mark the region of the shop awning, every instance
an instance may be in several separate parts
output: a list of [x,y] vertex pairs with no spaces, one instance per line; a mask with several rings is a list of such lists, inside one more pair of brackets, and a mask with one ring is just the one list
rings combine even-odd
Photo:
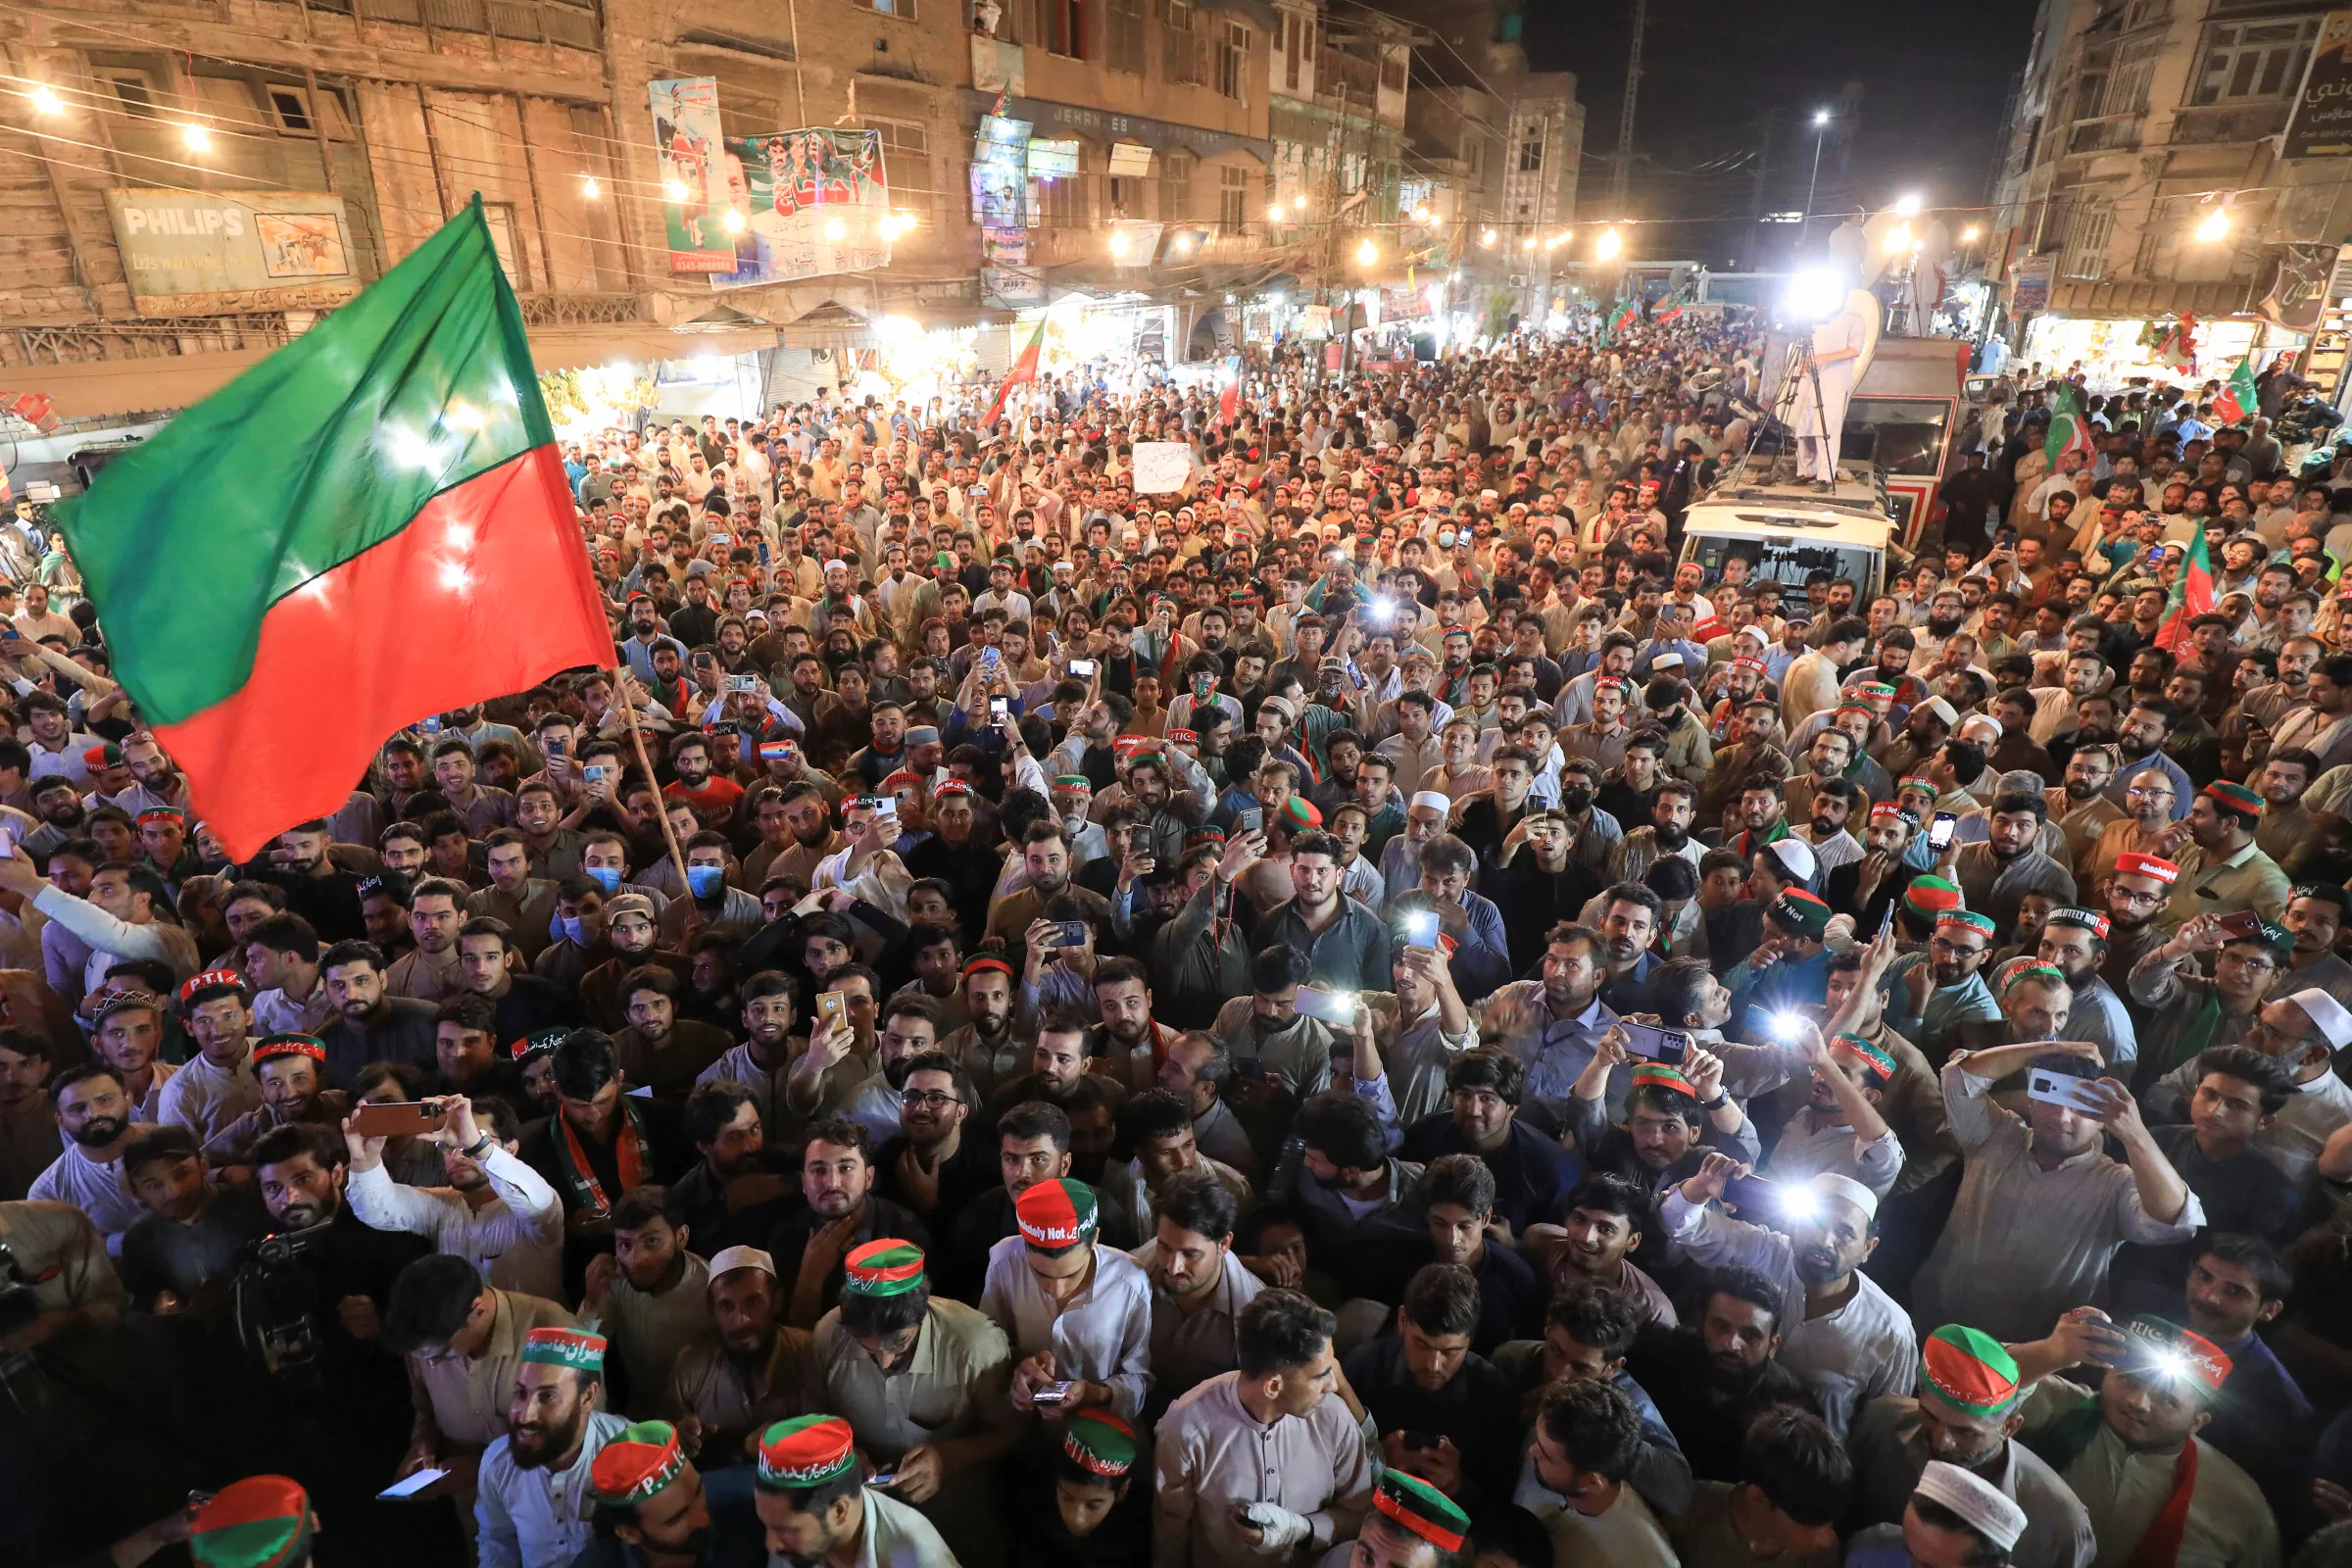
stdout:
[[[81,363],[0,368],[0,380],[10,391],[45,394],[61,419],[80,419],[182,409],[199,402],[267,357],[270,349],[249,349]],[[771,326],[711,331],[678,331],[650,324],[533,328],[529,334],[534,364],[541,370],[689,358],[705,354],[729,355],[777,347],[777,331]]]

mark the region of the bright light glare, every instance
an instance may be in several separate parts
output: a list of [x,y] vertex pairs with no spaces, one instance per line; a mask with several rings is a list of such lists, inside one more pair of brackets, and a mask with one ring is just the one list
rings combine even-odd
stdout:
[[1801,1033],[1807,1022],[1802,1014],[1792,1011],[1780,1011],[1771,1016],[1770,1027],[1776,1039],[1785,1041],[1794,1039]]
[[1482,245],[1491,248],[1497,242],[1497,231],[1490,227],[1483,231],[1481,238]]
[[1278,223],[1284,220],[1284,209],[1277,203],[1270,206],[1267,212],[1267,219],[1270,223]]
[[1832,117],[1831,112],[1825,109],[1816,111],[1813,117],[1813,123],[1817,126],[1825,126],[1831,122]]
[[583,176],[582,191],[586,199],[596,200],[601,198],[601,186],[594,176]]
[[682,180],[672,179],[664,183],[664,195],[668,202],[682,204],[689,198],[690,192],[688,187]]
[[1922,211],[1923,203],[1921,196],[1916,193],[1905,193],[1893,203],[1892,210],[1899,216],[1907,219],[1916,216]]
[[921,329],[920,323],[910,318],[891,314],[880,318],[875,325],[877,335],[888,341],[904,341],[920,335]]
[[62,100],[46,83],[35,86],[28,95],[33,108],[43,116],[55,116],[63,113],[65,106]]
[[2195,238],[2201,242],[2212,243],[2227,237],[2232,224],[2227,208],[2216,208],[2201,220],[2195,229]]
[[722,226],[728,233],[740,233],[746,228],[746,220],[740,211],[730,209],[724,213],[721,220]]
[[1295,211],[1303,212],[1307,205],[1307,199],[1302,193],[1294,196],[1292,205]]
[[1127,234],[1123,231],[1114,229],[1108,237],[1108,249],[1113,256],[1124,256],[1127,252],[1129,243]]
[[1522,247],[1524,251],[1531,251],[1535,250],[1538,242],[1536,238],[1532,235],[1523,241]]
[[1611,227],[1606,229],[1596,242],[1595,253],[1597,259],[1605,262],[1617,258],[1622,249],[1622,241],[1616,228]]
[[846,233],[846,223],[841,219],[834,219],[827,222],[824,229],[824,237],[830,240],[840,240]]
[[1912,244],[1912,233],[1908,223],[1898,223],[1886,234],[1886,249],[1890,252],[1899,252],[1910,248]]
[[1972,224],[1964,228],[1961,236],[1963,243],[1973,243],[1980,238],[1982,231],[1979,225]]
[[190,123],[182,126],[181,131],[184,144],[191,152],[205,153],[213,149],[213,139],[209,129],[199,124]]
[[1834,270],[1824,267],[1801,270],[1791,279],[1785,300],[1785,311],[1790,318],[1799,322],[1816,323],[1837,313],[1843,305],[1845,294],[1841,279]]
[[1367,238],[1360,243],[1356,253],[1358,262],[1368,267],[1378,261],[1379,255],[1378,247],[1371,239]]
[[1819,1213],[1821,1206],[1819,1196],[1809,1187],[1801,1186],[1782,1187],[1779,1205],[1782,1217],[1793,1220],[1802,1220],[1812,1218]]

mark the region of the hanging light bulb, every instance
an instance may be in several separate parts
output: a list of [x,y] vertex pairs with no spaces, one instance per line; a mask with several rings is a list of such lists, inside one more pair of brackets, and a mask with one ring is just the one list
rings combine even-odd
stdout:
[[52,117],[62,114],[65,108],[63,100],[47,84],[37,84],[29,93],[29,99],[35,111],[44,116]]
[[1489,227],[1483,231],[1481,238],[1482,245],[1491,248],[1496,244],[1498,235],[1495,229]]
[[1367,267],[1376,263],[1379,257],[1379,250],[1374,241],[1368,237],[1359,244],[1356,254],[1358,262]]
[[682,204],[689,198],[690,192],[688,187],[682,180],[672,179],[665,182],[664,187],[665,198],[671,203]]
[[598,180],[592,175],[583,176],[582,185],[582,192],[585,198],[591,201],[601,199],[601,186]]
[[722,215],[721,222],[724,229],[731,234],[741,233],[746,227],[745,216],[739,211],[731,208]]
[[1270,224],[1283,222],[1285,216],[1284,210],[1279,202],[1268,207],[1267,220]]
[[208,128],[198,123],[187,123],[180,126],[183,142],[189,151],[200,154],[210,152],[213,148],[213,138]]
[[2231,220],[2228,207],[2216,207],[2199,222],[2193,234],[2199,242],[2210,243],[2217,242],[2227,237],[2231,227]]
[[1614,259],[1621,253],[1622,241],[1616,227],[1606,228],[1596,243],[1595,252],[1597,259],[1605,262]]

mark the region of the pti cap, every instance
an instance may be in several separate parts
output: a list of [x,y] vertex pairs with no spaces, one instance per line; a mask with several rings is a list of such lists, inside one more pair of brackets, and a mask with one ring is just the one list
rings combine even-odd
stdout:
[[2013,1357],[1998,1341],[1981,1331],[1961,1325],[1947,1325],[1935,1331],[1921,1346],[1921,1387],[1924,1393],[1963,1413],[1987,1420],[2003,1417],[2021,1396],[2019,1369]]
[[1657,1087],[1696,1099],[1696,1092],[1684,1073],[1673,1067],[1654,1062],[1644,1062],[1634,1067],[1630,1076],[1632,1088]]
[[2225,808],[2243,814],[2260,816],[2264,808],[2264,799],[2254,790],[2242,784],[2227,780],[2219,780],[2205,787],[2203,793]]
[[2108,938],[2111,928],[2111,920],[2106,914],[2087,909],[2068,907],[2052,910],[2045,919],[2044,926],[2066,926],[2084,930],[2101,940]]
[[1948,926],[1961,926],[1978,932],[1991,939],[1995,934],[1995,924],[1989,916],[1981,912],[1958,908],[1944,910],[1936,922],[1938,929]]
[[1832,914],[1827,904],[1817,896],[1799,888],[1791,887],[1784,890],[1769,906],[1770,912],[1785,925],[1794,928],[1810,939],[1821,938]]
[[81,756],[85,766],[94,770],[108,768],[122,764],[122,753],[116,743],[108,742],[85,749]]
[[902,1295],[925,1286],[925,1253],[911,1243],[895,1237],[873,1241],[852,1250],[845,1260],[845,1277],[842,1288],[844,1294],[874,1298]]
[[2176,881],[2180,873],[2180,866],[2171,860],[2134,852],[2126,852],[2119,855],[2116,863],[2116,874],[2145,876],[2169,886]]
[[757,1478],[760,1485],[772,1491],[816,1488],[850,1473],[855,1469],[854,1434],[849,1422],[837,1416],[812,1414],[770,1425],[761,1433],[758,1447]]
[[629,1506],[658,1494],[681,1475],[686,1461],[674,1426],[664,1421],[649,1421],[628,1426],[609,1440],[593,1461],[590,1476],[591,1489],[600,1503],[616,1506]]
[[1323,823],[1322,813],[1301,795],[1293,794],[1286,801],[1281,813],[1287,825],[1296,833],[1321,827]]
[[1889,1081],[1896,1068],[1895,1058],[1882,1048],[1854,1034],[1841,1032],[1833,1037],[1831,1044],[1832,1049],[1852,1056],[1863,1063],[1873,1078],[1882,1086]]
[[1114,1481],[1126,1475],[1137,1461],[1139,1446],[1135,1431],[1126,1420],[1105,1409],[1092,1408],[1073,1414],[1064,1425],[1063,1451],[1083,1469],[1096,1476]]
[[2020,956],[2005,963],[1997,973],[1993,989],[1997,995],[2003,995],[2015,985],[2029,981],[2061,984],[2067,984],[2064,973],[2054,965],[2043,963],[2032,956]]
[[1098,1201],[1090,1186],[1071,1178],[1057,1177],[1042,1181],[1024,1190],[1015,1202],[1015,1215],[1021,1235],[1028,1245],[1053,1251],[1094,1241],[1098,1225]]
[[285,1056],[305,1056],[323,1064],[326,1054],[323,1043],[313,1036],[297,1033],[273,1033],[266,1036],[254,1046],[252,1054],[255,1063]]
[[2210,1341],[2162,1317],[2143,1314],[2123,1324],[2128,1367],[2135,1371],[2155,1372],[2192,1379],[2212,1392],[2219,1392],[2232,1369],[2232,1359]]
[[1945,1507],[2005,1552],[2014,1547],[2028,1522],[2024,1510],[2000,1489],[1960,1467],[1937,1459],[1927,1462],[1914,1494]]
[[1415,1536],[1435,1544],[1442,1552],[1453,1553],[1461,1550],[1471,1523],[1465,1512],[1450,1498],[1425,1481],[1396,1469],[1385,1470],[1376,1486],[1373,1502],[1376,1509]]
[[304,1487],[283,1476],[264,1475],[239,1480],[214,1495],[194,1517],[188,1539],[188,1552],[199,1568],[286,1568],[307,1561],[311,1544],[311,1504]]
[[177,994],[177,1004],[183,1010],[208,995],[223,992],[235,993],[242,999],[244,992],[243,978],[237,971],[230,969],[217,969],[199,973],[182,983]]
[[555,1328],[539,1328],[528,1332],[519,1357],[523,1361],[566,1367],[601,1376],[607,1341],[602,1335],[577,1330]]

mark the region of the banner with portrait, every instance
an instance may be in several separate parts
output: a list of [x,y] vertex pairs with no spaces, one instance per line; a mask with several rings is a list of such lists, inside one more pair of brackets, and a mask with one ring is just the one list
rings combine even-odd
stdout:
[[715,77],[658,79],[648,84],[660,172],[663,183],[662,204],[671,273],[724,273],[736,267],[735,235],[726,227],[725,215],[734,202],[723,158]]
[[878,130],[820,127],[724,139],[725,155],[740,172],[747,202],[746,223],[735,244],[736,267],[712,281],[723,289],[887,268],[895,226]]

